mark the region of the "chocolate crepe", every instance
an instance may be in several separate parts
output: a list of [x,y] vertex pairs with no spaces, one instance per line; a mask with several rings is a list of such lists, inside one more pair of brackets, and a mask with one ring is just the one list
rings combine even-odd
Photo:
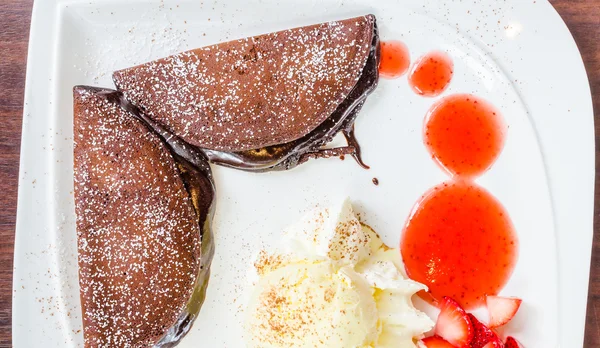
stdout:
[[[367,96],[376,86],[378,80],[379,40],[374,15],[359,17],[298,28],[222,43],[185,52],[137,66],[115,72],[113,78],[118,89],[134,104],[139,107],[152,119],[191,145],[202,148],[211,161],[240,169],[255,170],[288,169],[311,158],[348,154],[359,156],[358,145],[352,134],[353,121]],[[331,140],[341,130],[349,140],[349,147],[322,151],[322,146]]]
[[183,150],[177,139],[167,139],[157,134],[140,119],[134,108],[116,91],[82,86],[74,88],[74,192],[78,241],[79,277],[85,347],[168,347],[177,343],[189,329],[197,314],[204,299],[214,247],[211,233],[211,221],[213,213],[214,188],[210,169],[203,154]]

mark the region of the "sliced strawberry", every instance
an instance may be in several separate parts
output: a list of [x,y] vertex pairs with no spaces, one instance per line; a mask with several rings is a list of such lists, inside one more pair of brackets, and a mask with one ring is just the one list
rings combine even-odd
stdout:
[[495,296],[486,296],[486,302],[490,319],[489,323],[489,327],[494,328],[505,324],[509,322],[514,316],[517,312],[523,300],[516,298],[511,298]]
[[421,342],[428,348],[455,348],[454,346],[447,341],[442,338],[438,336],[430,336],[432,337],[423,338]]
[[502,347],[504,346],[502,342],[498,336],[489,328],[480,322],[476,317],[469,313],[468,316],[472,324],[474,334],[472,339],[470,343],[470,348],[490,348],[486,345],[492,344],[492,347]]
[[438,317],[435,329],[435,334],[443,338],[454,346],[459,348],[468,347],[473,337],[473,327],[466,312],[453,300],[448,297],[444,297],[440,304],[441,311]]
[[512,337],[508,336],[505,343],[505,348],[520,348],[521,346],[517,340]]

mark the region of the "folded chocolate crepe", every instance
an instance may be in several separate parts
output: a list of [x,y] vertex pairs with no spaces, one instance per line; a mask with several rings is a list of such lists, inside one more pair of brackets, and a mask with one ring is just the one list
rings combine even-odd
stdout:
[[[358,144],[353,134],[353,123],[368,94],[375,88],[378,81],[379,39],[374,15],[360,17],[297,28],[218,44],[181,53],[134,67],[114,72],[113,79],[118,89],[123,92],[126,98],[145,112],[153,120],[189,144],[199,148],[215,163],[247,170],[267,170],[288,169],[311,158],[350,154],[360,161]],[[348,140],[348,146],[334,149],[322,149],[341,130]]]
[[74,87],[74,192],[78,241],[79,271],[85,347],[169,347],[175,344],[187,333],[204,300],[214,248],[211,233],[211,223],[213,212],[214,189],[210,169],[203,154],[187,150],[178,139],[157,134],[140,117],[137,109],[128,103],[119,92],[91,87]]

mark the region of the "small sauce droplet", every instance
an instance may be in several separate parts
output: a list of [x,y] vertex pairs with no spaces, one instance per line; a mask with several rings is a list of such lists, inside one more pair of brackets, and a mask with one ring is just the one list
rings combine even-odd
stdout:
[[397,78],[405,74],[410,65],[410,56],[408,48],[405,44],[399,41],[389,41],[380,43],[380,59],[379,72],[380,76],[387,78]]
[[451,59],[446,53],[439,51],[433,51],[423,56],[416,62],[411,71],[409,77],[409,83],[412,88],[417,94],[428,97],[433,97],[442,93],[448,87],[453,75],[453,63]]
[[425,121],[424,132],[424,141],[433,158],[452,174],[464,177],[472,177],[480,175],[492,165],[501,152],[505,142],[506,126],[502,117],[497,109],[485,100],[469,94],[456,94],[444,98],[435,104],[428,113]]
[[466,309],[471,309],[483,304],[487,295],[496,295],[509,279],[516,264],[518,253],[518,240],[511,221],[504,207],[487,191],[474,183],[466,181],[450,181],[435,187],[425,194],[414,210],[405,227],[400,244],[401,252],[409,278],[429,286],[429,293],[420,293],[421,297],[435,304],[445,295],[454,299]]
[[376,179],[375,176],[372,180],[373,184],[377,186],[379,185],[379,181],[377,177]]

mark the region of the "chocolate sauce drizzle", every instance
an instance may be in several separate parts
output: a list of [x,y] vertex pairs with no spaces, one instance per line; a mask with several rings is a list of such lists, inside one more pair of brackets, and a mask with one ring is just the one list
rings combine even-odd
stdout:
[[358,164],[365,169],[370,169],[370,167],[363,162],[361,154],[361,148],[355,135],[354,130],[354,122],[349,129],[344,129],[342,132],[346,140],[349,147],[354,148],[354,150],[351,154]]

